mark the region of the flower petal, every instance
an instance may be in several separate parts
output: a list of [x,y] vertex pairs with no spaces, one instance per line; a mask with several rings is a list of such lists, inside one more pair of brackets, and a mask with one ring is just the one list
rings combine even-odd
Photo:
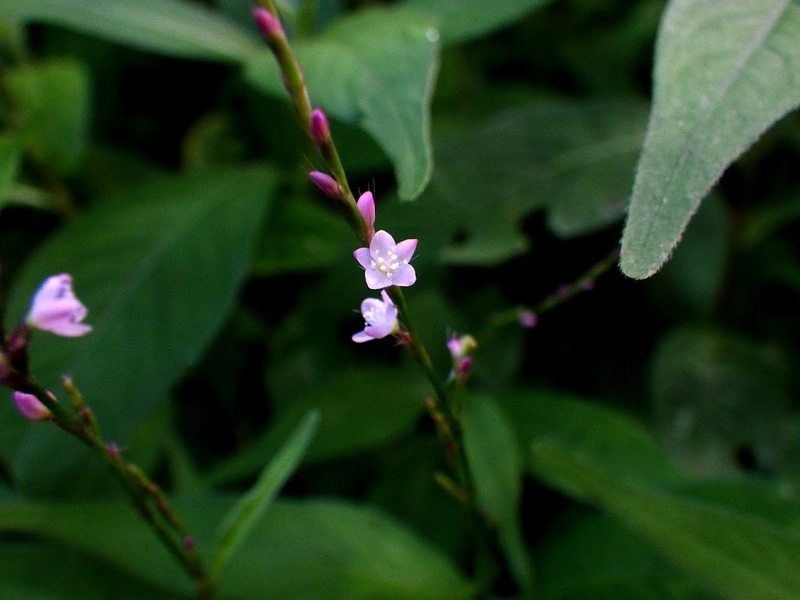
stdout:
[[84,335],[92,330],[91,326],[80,322],[87,316],[87,309],[76,297],[72,290],[72,277],[68,274],[64,273],[47,278],[34,295],[26,321],[31,326],[67,337],[75,337]]
[[370,341],[376,338],[369,335],[363,331],[353,334],[351,340],[357,343],[362,343]]
[[363,268],[368,270],[372,268],[372,260],[370,250],[367,248],[360,248],[354,251],[354,256],[358,262]]
[[382,289],[390,286],[394,284],[393,278],[391,278],[387,275],[375,269],[367,269],[365,272],[366,285],[371,289]]
[[415,269],[409,264],[400,264],[394,271],[392,279],[392,284],[401,287],[407,287],[413,285],[416,280],[416,276]]
[[395,252],[397,255],[399,261],[407,262],[411,260],[418,243],[418,239],[408,239],[397,244]]
[[377,255],[385,255],[390,252],[394,252],[396,244],[394,238],[389,233],[384,230],[380,230],[375,233],[372,239],[369,250],[373,257]]

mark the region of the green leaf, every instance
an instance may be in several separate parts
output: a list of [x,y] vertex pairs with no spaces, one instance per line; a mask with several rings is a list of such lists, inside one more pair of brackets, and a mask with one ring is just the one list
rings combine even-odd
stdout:
[[471,396],[466,401],[463,413],[463,439],[464,449],[473,483],[478,506],[498,528],[500,539],[517,580],[524,589],[530,590],[532,583],[529,560],[522,541],[518,512],[522,481],[523,463],[513,430],[504,413],[491,398],[484,396]]
[[654,77],[654,100],[646,139],[638,167],[622,243],[621,268],[629,277],[646,278],[655,273],[668,258],[700,203],[728,165],[739,156],[772,124],[800,103],[800,46],[796,42],[800,33],[800,4],[787,0],[708,2],[704,0],[673,0],[664,14],[657,43]]
[[[389,10],[376,9],[354,13],[334,23],[319,37],[309,41],[299,40],[294,46],[303,69],[311,98],[333,116],[344,121],[357,124],[371,134],[394,164],[400,196],[406,199],[417,197],[428,183],[432,172],[432,153],[430,143],[430,106],[434,83],[438,68],[438,45],[431,39],[425,20],[414,14],[396,14]],[[245,75],[249,83],[268,94],[286,96],[279,73],[271,54],[266,52],[246,65]]]
[[0,207],[7,202],[6,195],[16,180],[17,175],[22,157],[22,151],[19,140],[15,137],[4,134],[0,136]]
[[628,530],[617,519],[607,515],[593,513],[576,519],[573,515],[555,522],[550,536],[546,536],[540,548],[539,572],[545,599],[551,600],[617,600],[623,598],[642,600],[710,600],[719,597],[703,589],[680,571],[668,563],[648,541]]
[[263,45],[254,33],[243,30],[221,15],[204,8],[197,3],[179,0],[80,0],[26,0],[22,2],[4,2],[0,7],[0,18],[25,22],[44,22],[63,26],[144,50],[181,57],[230,62],[242,62],[260,50]]
[[[47,276],[60,272],[72,273],[76,293],[89,309],[87,321],[95,328],[89,335],[74,340],[37,332],[31,344],[32,373],[58,395],[61,373],[69,373],[102,423],[105,435],[121,440],[168,395],[169,387],[195,362],[232,307],[249,261],[250,249],[275,182],[274,173],[264,168],[247,168],[164,179],[97,203],[96,207],[73,220],[47,242],[28,264],[14,287],[9,314],[14,318],[24,315],[32,293]],[[22,431],[24,438],[18,441],[20,426],[12,426],[0,432],[0,446],[13,453],[12,466],[16,481],[26,486],[49,487],[68,479],[86,455],[76,451],[64,452],[65,436],[54,428],[38,427]],[[0,410],[10,410],[1,402]]]
[[[381,597],[390,600],[455,600],[472,598],[473,588],[447,557],[394,520],[374,509],[332,500],[277,501],[254,529],[233,561],[226,570],[220,585],[226,596],[262,600],[301,598],[364,600]],[[126,503],[79,502],[58,504],[30,504],[0,503],[0,531],[30,533],[74,547],[130,572],[165,589],[186,593],[191,590],[190,580]],[[176,503],[176,508],[197,540],[201,551],[213,536],[213,527],[230,504],[227,500],[198,496]]]
[[[510,421],[516,427],[518,439],[523,448],[528,449],[531,442],[555,441],[571,448],[579,455],[598,460],[603,460],[621,479],[635,481],[647,481],[657,485],[665,485],[683,481],[684,477],[648,430],[643,425],[621,411],[571,395],[547,390],[529,390],[504,394],[498,397]],[[575,488],[570,492],[579,497],[583,494],[581,489]],[[554,486],[560,487],[570,482],[553,481]]]
[[460,0],[456,2],[437,0],[408,0],[402,6],[425,15],[431,20],[431,25],[437,28],[444,44],[449,45],[463,42],[486,34],[514,22],[528,13],[549,3],[551,0],[505,0],[501,2],[487,2],[483,0]]
[[[502,109],[479,121],[438,126],[433,130],[437,168],[428,191],[413,215],[407,210],[399,216],[414,226],[414,231],[424,231],[427,250],[433,245],[443,261],[451,264],[488,265],[504,261],[525,251],[529,243],[522,231],[522,222],[532,211],[547,209],[549,229],[564,237],[580,235],[605,227],[622,218],[632,180],[633,167],[641,144],[646,118],[646,106],[629,99],[577,102],[556,100],[534,100],[520,106]],[[391,218],[405,209],[401,207],[381,212],[383,218]]]
[[178,600],[187,596],[170,593],[148,584],[124,571],[99,561],[93,560],[80,553],[58,545],[39,542],[22,542],[16,540],[0,543],[0,597],[5,599],[48,600],[63,600],[69,598],[79,598],[83,600],[106,600],[111,597],[117,600],[140,600],[144,598],[155,600]]
[[240,596],[253,599],[296,598],[367,600],[378,598],[389,600],[454,600],[472,598],[474,591],[448,558],[397,522],[376,510],[365,506],[355,506],[331,499],[292,503],[278,502],[268,514],[248,550],[230,565],[221,583],[222,588]]
[[580,489],[583,497],[591,499],[622,519],[627,525],[650,540],[674,562],[691,574],[731,599],[790,600],[800,595],[800,538],[776,523],[745,511],[687,494],[628,480],[600,456],[588,455],[573,444],[554,439],[535,440],[531,451],[533,471],[550,481],[560,481],[566,484],[557,486],[564,491]]
[[256,276],[265,276],[291,272],[304,272],[328,267],[332,262],[345,258],[344,249],[350,250],[354,240],[352,232],[339,215],[324,207],[310,202],[303,198],[293,198],[289,201],[280,203],[272,213],[263,233],[259,238],[250,272]]
[[315,410],[306,415],[291,437],[265,467],[255,485],[234,506],[221,522],[219,528],[219,536],[212,564],[212,572],[218,576],[244,541],[258,521],[261,519],[276,497],[281,487],[296,469],[303,457],[318,425],[320,414]]
[[86,143],[89,114],[89,76],[82,64],[70,59],[53,59],[46,62],[21,65],[8,70],[3,76],[3,83],[15,111],[19,118],[15,126],[26,149],[38,159],[62,173],[70,172],[79,165]]
[[735,476],[742,473],[738,454],[746,452],[751,456],[754,468],[775,473],[793,440],[787,428],[788,416],[784,407],[789,404],[788,379],[784,360],[772,347],[762,346],[747,338],[713,330],[681,329],[667,334],[654,352],[651,375],[651,392],[654,418],[662,438],[676,456],[680,457],[687,468],[699,475],[710,476]]

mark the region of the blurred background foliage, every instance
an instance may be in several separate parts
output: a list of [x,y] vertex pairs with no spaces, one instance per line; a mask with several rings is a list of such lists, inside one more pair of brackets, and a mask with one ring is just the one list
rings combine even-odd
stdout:
[[[450,367],[445,341],[449,332],[472,333],[479,341],[465,412],[465,441],[478,499],[495,528],[489,540],[433,477],[447,466],[422,401],[432,392],[402,349],[387,341],[355,346],[349,337],[362,327],[363,276],[351,255],[358,242],[306,177],[322,163],[300,129],[244,1],[0,0],[0,255],[8,293],[7,328],[24,314],[32,291],[47,274],[70,271],[96,331],[77,341],[35,335],[32,347],[33,372],[55,390],[60,373],[70,373],[98,415],[106,436],[116,441],[176,499],[203,548],[214,541],[214,526],[311,409],[320,410],[320,424],[302,464],[225,572],[222,585],[231,598],[502,598],[788,599],[800,596],[798,361],[800,262],[797,233],[800,120],[790,112],[729,168],[693,220],[669,263],[653,279],[636,283],[612,267],[586,292],[542,315],[532,330],[502,319],[511,308],[536,305],[617,248],[647,124],[656,33],[666,3],[649,0],[451,1],[284,0],[279,4],[307,74],[313,102],[326,108],[353,190],[375,192],[379,227],[420,241],[415,263],[419,280],[406,296],[437,368],[445,377]],[[9,402],[1,404],[0,596],[10,598],[181,598],[191,594],[189,581],[126,505],[107,472],[61,431],[25,422]]]

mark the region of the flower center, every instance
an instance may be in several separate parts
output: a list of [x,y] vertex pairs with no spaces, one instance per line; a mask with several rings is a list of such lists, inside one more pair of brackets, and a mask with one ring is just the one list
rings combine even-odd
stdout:
[[372,268],[391,278],[394,272],[401,264],[398,256],[395,251],[395,247],[393,246],[384,253],[380,249],[376,249],[372,254]]

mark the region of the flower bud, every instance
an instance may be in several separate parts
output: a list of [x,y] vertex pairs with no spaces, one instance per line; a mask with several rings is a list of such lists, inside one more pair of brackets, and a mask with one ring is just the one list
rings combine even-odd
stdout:
[[283,35],[283,30],[279,20],[269,11],[263,8],[258,7],[253,10],[252,14],[257,26],[265,37],[269,37]]
[[375,233],[374,225],[376,216],[375,205],[373,195],[371,192],[367,191],[360,196],[357,202],[357,207],[361,215],[366,227],[367,239],[371,240]]
[[75,337],[84,335],[90,332],[92,327],[81,322],[87,314],[87,309],[76,297],[72,290],[72,277],[68,274],[65,273],[51,277],[44,281],[33,297],[32,304],[25,321],[30,326],[66,337]]
[[344,192],[334,178],[324,173],[316,171],[311,171],[309,176],[313,183],[327,196],[331,198],[340,198]]
[[327,141],[330,137],[330,130],[328,121],[324,113],[321,109],[318,108],[313,110],[310,119],[310,135],[315,144],[320,145]]
[[522,310],[518,316],[518,321],[521,326],[525,328],[532,328],[536,326],[538,322],[538,318],[536,314],[532,311],[528,310]]
[[[22,415],[29,420],[36,422],[50,419],[52,415],[49,409],[34,395],[18,391],[14,391],[13,398],[17,408]],[[48,395],[55,400],[55,399],[48,391]]]

